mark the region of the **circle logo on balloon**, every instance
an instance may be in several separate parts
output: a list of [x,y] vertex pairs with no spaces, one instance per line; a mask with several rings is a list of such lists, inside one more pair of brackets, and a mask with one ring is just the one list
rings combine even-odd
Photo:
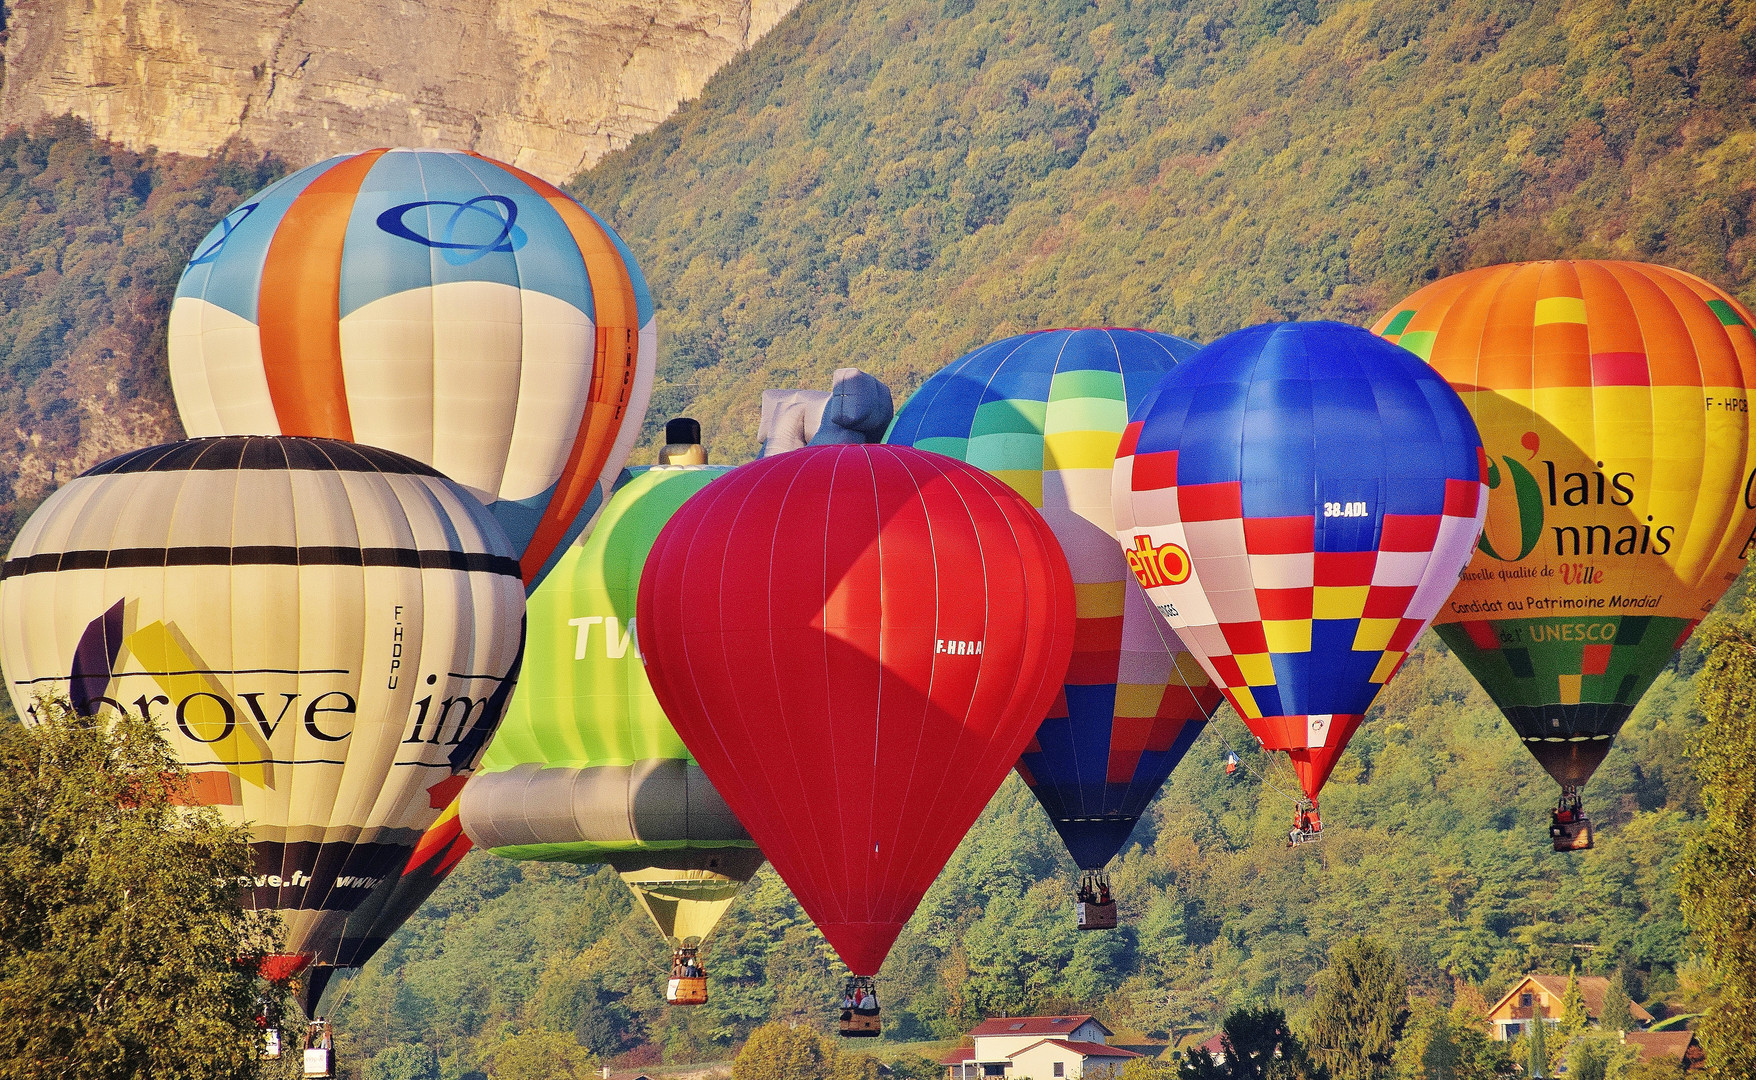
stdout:
[[[381,213],[376,220],[377,226],[385,233],[439,250],[448,264],[456,266],[466,265],[492,253],[510,253],[522,247],[527,238],[523,230],[517,227],[518,206],[509,196],[486,194],[461,202],[449,200],[424,200],[398,204]],[[411,211],[429,207],[452,207],[452,211],[446,219],[439,238],[424,236],[409,227],[405,216]],[[470,243],[458,240],[459,225],[476,225],[477,215],[491,223],[496,233],[486,243]]]
[[224,217],[219,224],[221,234],[191,259],[188,265],[193,266],[212,262],[216,260],[235,230],[260,206],[260,202],[252,202],[239,207]]

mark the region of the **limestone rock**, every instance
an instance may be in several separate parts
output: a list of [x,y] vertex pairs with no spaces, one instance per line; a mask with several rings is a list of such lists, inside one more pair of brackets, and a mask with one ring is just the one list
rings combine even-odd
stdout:
[[234,136],[273,150],[296,165],[375,146],[443,146],[472,149],[561,182],[662,120],[699,91],[716,70],[774,26],[799,0],[14,0],[8,6],[0,121],[8,125],[68,112],[89,119],[98,133],[133,147],[206,154]]

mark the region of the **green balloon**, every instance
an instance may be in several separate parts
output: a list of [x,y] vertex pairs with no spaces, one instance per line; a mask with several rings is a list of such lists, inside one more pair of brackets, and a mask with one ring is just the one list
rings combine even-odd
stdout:
[[759,868],[763,858],[680,740],[651,690],[639,652],[635,623],[638,584],[646,558],[664,524],[688,498],[730,469],[718,466],[657,466],[624,471],[589,535],[566,552],[528,601],[528,625],[523,675],[504,718],[459,805],[464,829],[476,842],[507,858],[610,864],[620,871],[672,944],[699,942],[735,893]]

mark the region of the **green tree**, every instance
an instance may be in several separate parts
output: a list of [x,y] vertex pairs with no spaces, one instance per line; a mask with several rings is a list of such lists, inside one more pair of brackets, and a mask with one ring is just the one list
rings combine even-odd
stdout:
[[1563,994],[1561,1005],[1560,1030],[1569,1037],[1577,1035],[1588,1029],[1590,1019],[1587,1005],[1577,977],[1577,972],[1569,974],[1569,979]]
[[1566,1050],[1567,1080],[1616,1080],[1638,1059],[1635,1048],[1623,1045],[1618,1035],[1605,1031],[1583,1033],[1570,1041]]
[[1410,1015],[1407,982],[1394,952],[1380,940],[1363,936],[1346,940],[1332,948],[1327,966],[1318,978],[1307,1035],[1313,1053],[1337,1080],[1377,1080],[1388,1075],[1397,1042]]
[[537,1029],[502,1037],[487,1056],[487,1075],[493,1080],[590,1080],[596,1068],[596,1059],[569,1034]]
[[1490,1038],[1485,1017],[1488,1005],[1473,988],[1466,984],[1454,1002],[1449,1016],[1452,1034],[1457,1051],[1457,1080],[1493,1080],[1514,1075],[1517,1071],[1507,1043]]
[[1607,1031],[1623,1032],[1634,1029],[1635,1025],[1631,1011],[1632,997],[1628,989],[1625,969],[1618,967],[1609,978],[1609,985],[1605,994],[1600,1021],[1601,1027]]
[[941,1080],[945,1073],[945,1067],[925,1056],[913,1052],[900,1055],[888,1063],[892,1080]]
[[399,1043],[382,1050],[367,1061],[362,1070],[362,1080],[440,1080],[440,1067],[436,1052],[422,1044]]
[[1756,887],[1756,827],[1756,666],[1756,617],[1747,604],[1731,619],[1710,630],[1708,658],[1698,692],[1706,723],[1691,747],[1708,813],[1707,823],[1688,844],[1679,881],[1684,916],[1713,975],[1716,1004],[1701,1018],[1699,1036],[1709,1070],[1723,1076],[1756,1076]]
[[1535,1000],[1532,1007],[1532,1016],[1527,1044],[1525,1075],[1533,1080],[1551,1075],[1547,1043],[1548,1024],[1541,1001]]
[[1128,1060],[1118,1074],[1117,1080],[1182,1080],[1186,1075],[1174,1058],[1165,1058],[1143,1057]]
[[46,701],[35,727],[0,721],[0,1070],[7,1078],[74,1080],[246,1078],[258,1074],[261,1037],[255,1023],[258,1003],[270,994],[254,972],[273,943],[273,920],[242,909],[237,882],[251,870],[247,833],[222,823],[213,811],[180,809],[174,802],[187,776],[151,724],[125,718],[107,726],[73,716],[65,706]]
[[1410,1021],[1396,1047],[1394,1058],[1394,1073],[1398,1080],[1459,1080],[1461,1056],[1450,1011],[1429,1002],[1417,1002],[1412,1006]]
[[1327,1080],[1327,1074],[1319,1064],[1312,1061],[1302,1043],[1289,1026],[1282,1010],[1270,1007],[1246,1007],[1229,1012],[1222,1024],[1223,1062],[1216,1062],[1209,1052],[1199,1047],[1188,1048],[1178,1072],[1184,1080]]
[[878,1062],[869,1056],[844,1052],[815,1028],[804,1025],[774,1022],[756,1028],[740,1050],[732,1065],[732,1080],[877,1080]]

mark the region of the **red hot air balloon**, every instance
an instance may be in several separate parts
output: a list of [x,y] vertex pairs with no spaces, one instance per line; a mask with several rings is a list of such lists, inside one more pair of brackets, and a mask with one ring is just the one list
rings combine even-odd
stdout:
[[641,578],[637,617],[640,646],[658,700],[701,767],[856,977],[843,1018],[843,1034],[876,1034],[876,1005],[869,986],[903,925],[1052,706],[1071,657],[1075,606],[1069,568],[1051,529],[1023,498],[991,475],[952,458],[896,445],[809,447],[742,466],[688,500],[658,536]]

